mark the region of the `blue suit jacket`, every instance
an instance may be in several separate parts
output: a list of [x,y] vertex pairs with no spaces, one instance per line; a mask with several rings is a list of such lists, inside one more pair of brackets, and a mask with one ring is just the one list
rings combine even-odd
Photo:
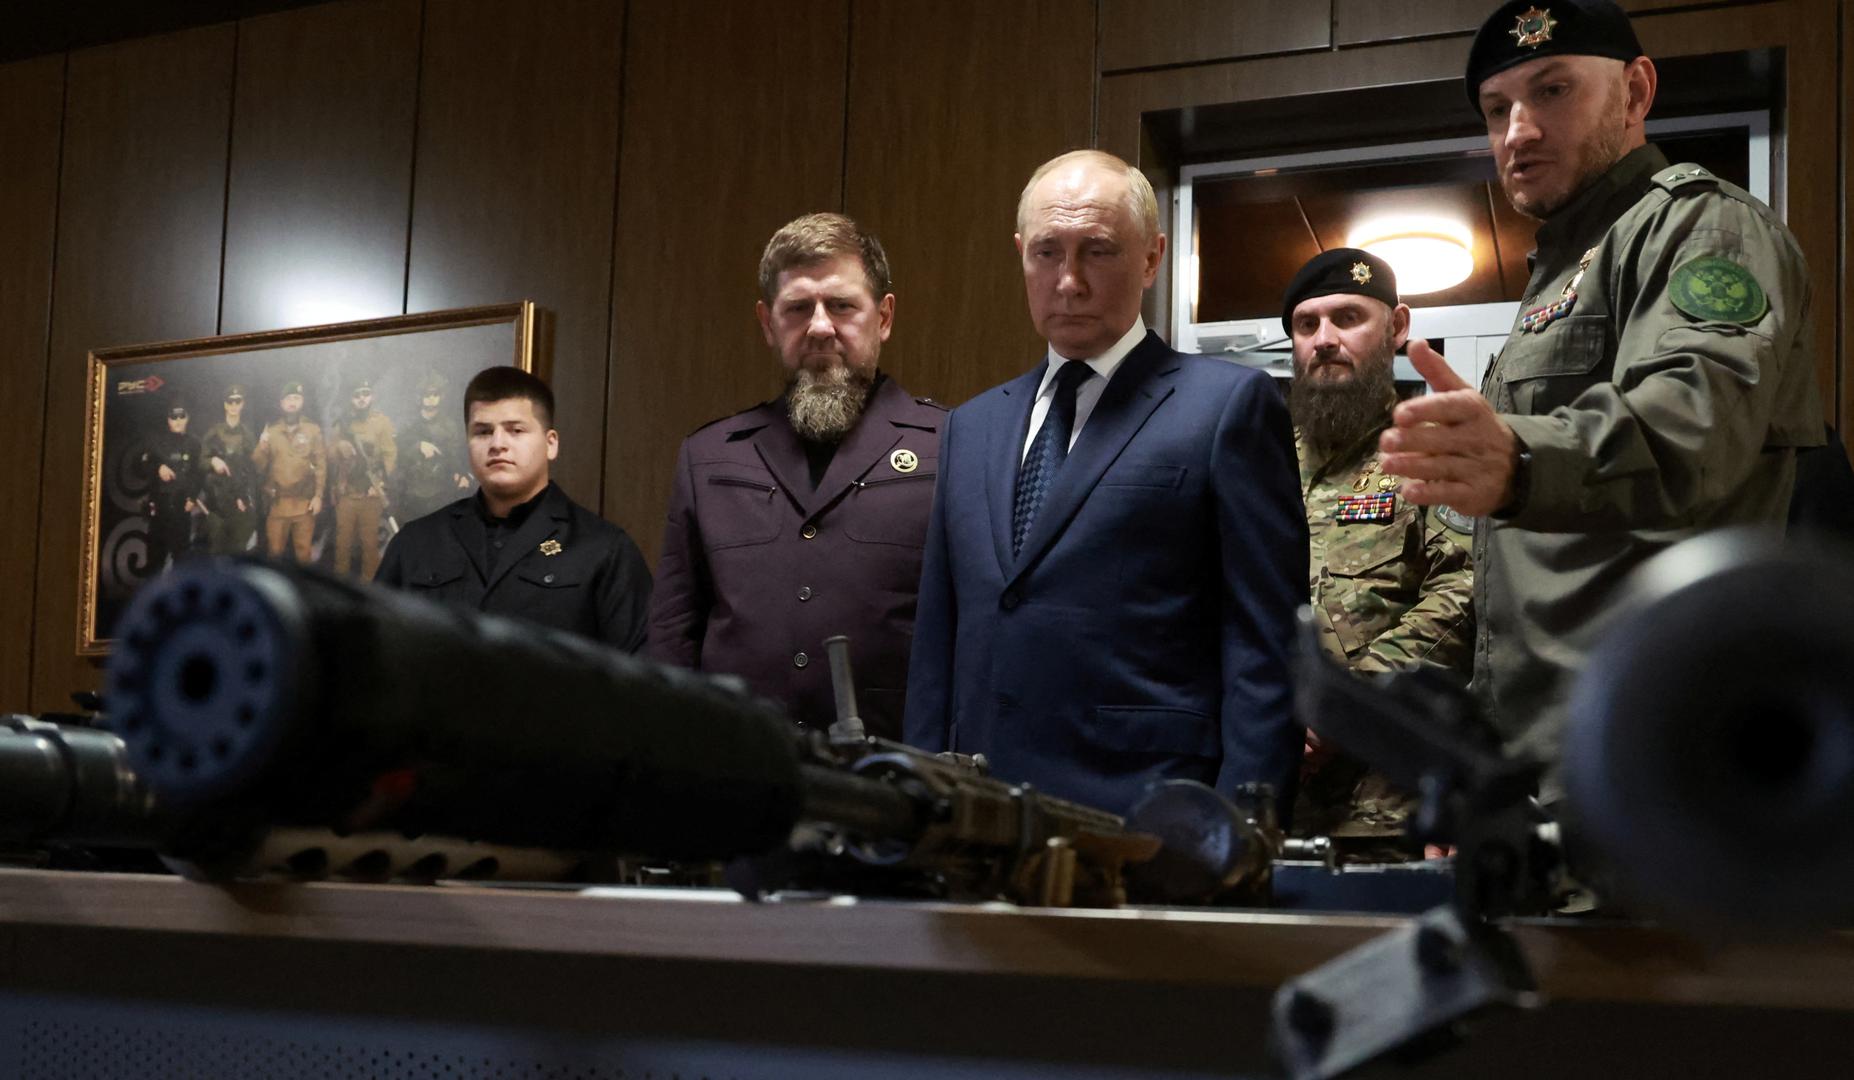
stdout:
[[999,777],[1121,813],[1156,779],[1197,778],[1227,793],[1242,781],[1267,781],[1288,796],[1302,743],[1292,719],[1289,667],[1295,609],[1306,601],[1308,541],[1290,420],[1268,375],[1219,360],[1176,353],[1150,332],[1115,371],[1059,473],[1019,557],[1012,557],[1010,540],[1015,483],[1042,366],[955,409],[943,433],[938,483],[927,537],[905,716],[905,740],[924,749],[985,753]]

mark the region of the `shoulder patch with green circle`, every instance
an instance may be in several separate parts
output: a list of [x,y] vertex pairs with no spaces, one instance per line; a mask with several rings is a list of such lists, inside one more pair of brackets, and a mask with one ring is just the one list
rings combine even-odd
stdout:
[[1768,299],[1762,287],[1750,271],[1736,263],[1718,256],[1703,256],[1689,261],[1676,268],[1670,278],[1668,288],[1670,299],[1676,308],[1695,319],[1746,324],[1756,323],[1768,310]]

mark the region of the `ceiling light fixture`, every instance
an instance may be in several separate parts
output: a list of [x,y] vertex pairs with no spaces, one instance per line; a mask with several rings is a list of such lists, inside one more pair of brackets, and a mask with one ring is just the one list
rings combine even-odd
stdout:
[[1400,296],[1412,296],[1440,291],[1464,282],[1473,273],[1472,234],[1466,226],[1445,219],[1400,217],[1373,220],[1351,231],[1347,245],[1365,250],[1388,262],[1396,276]]

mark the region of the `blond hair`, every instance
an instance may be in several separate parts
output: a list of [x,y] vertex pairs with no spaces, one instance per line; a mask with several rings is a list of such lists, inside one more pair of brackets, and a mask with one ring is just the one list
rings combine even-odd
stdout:
[[1067,165],[1085,163],[1121,177],[1127,184],[1126,204],[1130,213],[1141,225],[1148,241],[1160,233],[1159,213],[1156,195],[1150,182],[1139,169],[1113,154],[1101,150],[1083,149],[1067,152],[1049,160],[1035,170],[1022,190],[1017,210],[1016,223],[1018,234],[1025,232],[1033,192],[1044,178]]

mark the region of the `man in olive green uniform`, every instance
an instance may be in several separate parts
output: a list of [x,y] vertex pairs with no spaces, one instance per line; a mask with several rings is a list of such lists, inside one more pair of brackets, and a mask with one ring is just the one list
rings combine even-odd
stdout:
[[201,484],[200,459],[201,441],[187,433],[189,418],[185,406],[175,405],[167,410],[165,428],[154,437],[138,459],[138,464],[151,485],[144,506],[149,522],[148,573],[150,577],[159,574],[170,558],[177,559],[188,553],[191,540],[192,515]]
[[[1473,522],[1445,507],[1426,510],[1399,498],[1400,478],[1383,470],[1376,445],[1397,401],[1392,369],[1394,353],[1409,339],[1410,311],[1398,298],[1394,272],[1386,262],[1360,249],[1336,248],[1315,256],[1297,273],[1284,294],[1283,323],[1293,344],[1294,372],[1290,398],[1309,530],[1312,609],[1326,653],[1357,671],[1377,673],[1425,665],[1456,672],[1465,683],[1472,659],[1471,570],[1469,554]],[[1298,834],[1331,836],[1349,857],[1392,859],[1421,854],[1403,838],[1405,820],[1414,808],[1414,797],[1309,731],[1294,822]]]
[[284,384],[279,403],[282,416],[265,428],[252,455],[269,505],[265,523],[266,549],[271,558],[284,556],[287,542],[294,560],[302,564],[311,561],[315,517],[321,512],[326,482],[326,449],[320,426],[302,417],[303,387],[298,381]]
[[434,512],[470,493],[472,483],[461,423],[453,412],[442,409],[444,383],[434,374],[423,384],[419,414],[406,427],[402,441],[407,450],[399,470],[400,483],[395,508],[401,525]]
[[1405,476],[1404,497],[1488,517],[1475,528],[1476,692],[1511,745],[1555,762],[1570,681],[1607,627],[1622,580],[1641,562],[1685,537],[1729,525],[1783,525],[1798,451],[1824,439],[1811,347],[1809,283],[1796,241],[1767,206],[1697,165],[1670,165],[1643,133],[1658,78],[1622,11],[1605,0],[1559,0],[1544,7],[1506,3],[1482,26],[1470,53],[1466,90],[1486,121],[1500,182],[1514,208],[1542,220],[1533,270],[1517,323],[1477,394],[1422,344],[1411,345],[1411,358],[1437,393],[1401,404],[1381,442],[1384,467]]
[[258,436],[241,421],[245,400],[245,387],[235,383],[228,386],[223,403],[224,421],[210,428],[201,443],[205,466],[202,500],[205,508],[204,531],[208,551],[216,555],[242,555],[249,547],[257,526],[255,469],[251,458]]
[[385,511],[387,485],[396,470],[397,451],[391,419],[374,409],[371,379],[357,379],[351,390],[351,407],[341,419],[335,433],[333,466],[336,516],[335,571],[344,577],[352,572],[354,548],[359,546],[361,558],[360,577],[371,581],[381,559],[380,530]]

